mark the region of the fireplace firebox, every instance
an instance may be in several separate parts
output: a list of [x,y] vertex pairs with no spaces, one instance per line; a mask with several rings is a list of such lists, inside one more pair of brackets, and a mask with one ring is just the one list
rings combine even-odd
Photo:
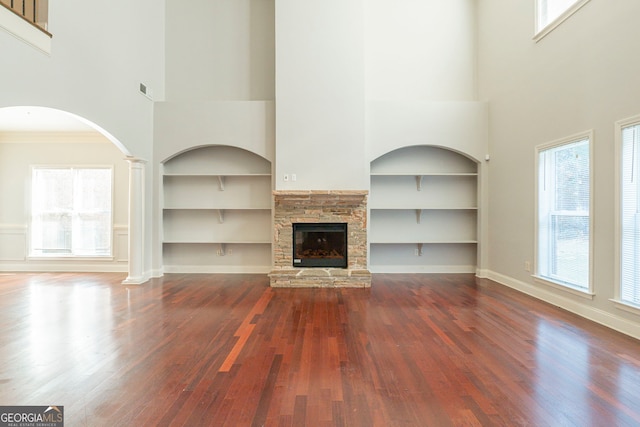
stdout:
[[293,267],[322,267],[347,268],[347,223],[293,223]]

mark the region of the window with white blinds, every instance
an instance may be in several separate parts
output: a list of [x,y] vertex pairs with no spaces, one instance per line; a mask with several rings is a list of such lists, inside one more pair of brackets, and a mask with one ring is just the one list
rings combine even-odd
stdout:
[[639,173],[640,122],[621,127],[621,151],[620,220],[620,300],[640,307],[640,198]]
[[538,148],[538,192],[537,235],[537,276],[554,283],[587,292],[590,290],[590,144],[590,136],[583,135],[578,138]]
[[65,256],[98,257],[111,255],[112,205],[112,167],[81,168],[69,167],[33,167],[32,171],[31,224],[31,239],[30,252],[31,256]]
[[552,30],[587,3],[590,0],[535,0],[536,12],[536,18],[535,27],[536,39],[541,38]]

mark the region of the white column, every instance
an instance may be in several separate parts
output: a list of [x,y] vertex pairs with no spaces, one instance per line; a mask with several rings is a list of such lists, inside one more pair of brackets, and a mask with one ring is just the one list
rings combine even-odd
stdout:
[[128,276],[122,283],[127,285],[136,284],[141,284],[149,280],[144,274],[144,207],[145,193],[144,189],[145,183],[144,177],[145,161],[137,158],[127,158],[129,165],[129,195],[128,250]]

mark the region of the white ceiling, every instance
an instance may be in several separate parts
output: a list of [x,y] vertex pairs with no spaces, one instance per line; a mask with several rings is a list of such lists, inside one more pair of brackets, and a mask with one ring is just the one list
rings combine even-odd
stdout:
[[59,110],[41,107],[8,107],[4,108],[0,108],[0,133],[9,132],[87,132],[95,131],[95,129],[73,115]]

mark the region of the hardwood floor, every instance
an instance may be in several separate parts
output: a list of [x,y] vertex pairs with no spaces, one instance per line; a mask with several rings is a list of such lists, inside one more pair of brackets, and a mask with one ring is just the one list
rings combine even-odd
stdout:
[[263,275],[169,275],[138,287],[123,287],[120,274],[0,274],[0,405],[64,405],[66,426],[525,426],[640,426],[640,342],[494,283],[467,275],[374,275],[371,289],[272,289]]

